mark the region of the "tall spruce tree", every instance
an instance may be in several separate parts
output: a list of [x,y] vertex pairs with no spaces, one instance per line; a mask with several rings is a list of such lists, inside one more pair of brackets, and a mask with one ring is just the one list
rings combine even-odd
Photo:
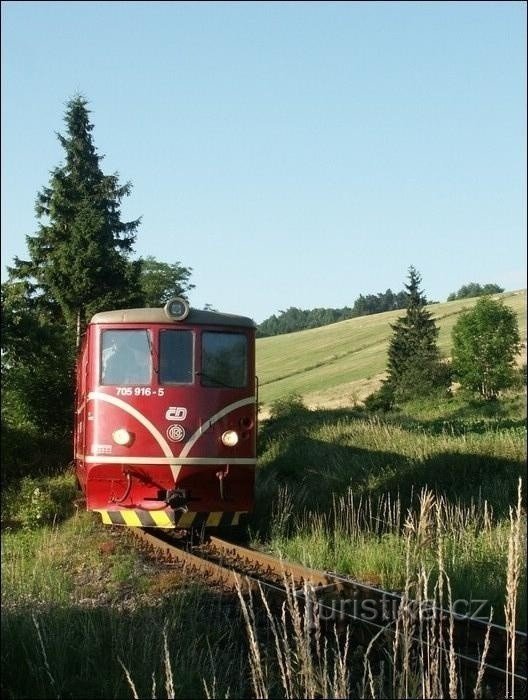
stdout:
[[404,285],[407,301],[406,315],[398,319],[395,324],[391,324],[393,332],[388,351],[388,383],[397,398],[403,399],[426,394],[437,388],[447,388],[450,382],[449,368],[441,362],[441,358],[437,343],[438,329],[432,316],[426,308],[427,301],[425,295],[420,289],[421,277],[417,270],[411,265],[408,275],[408,283]]
[[38,234],[26,237],[30,260],[15,259],[14,266],[9,269],[11,279],[29,281],[33,295],[51,310],[55,310],[72,337],[78,327],[82,330],[92,312],[106,309],[123,307],[140,300],[139,281],[140,263],[129,260],[140,219],[122,223],[120,207],[122,199],[130,193],[131,183],[119,184],[118,174],[104,175],[100,166],[103,156],[98,155],[92,139],[93,126],[90,122],[87,99],[79,95],[68,102],[64,120],[66,125],[65,135],[56,134],[65,152],[65,162],[52,171],[49,185],[41,190],[36,200],[36,214],[40,222]]
[[76,338],[93,312],[113,308],[120,308],[143,302],[139,281],[141,262],[129,260],[140,220],[121,222],[121,200],[131,192],[130,182],[120,186],[118,174],[104,175],[100,166],[103,156],[98,156],[93,140],[87,100],[80,95],[68,101],[65,114],[66,134],[57,136],[65,152],[64,163],[52,171],[49,185],[41,190],[36,200],[36,214],[40,224],[36,235],[27,236],[28,260],[15,258],[8,281],[2,285],[3,330],[2,339],[2,376],[5,392],[3,397],[2,430],[6,427],[68,437],[71,428],[71,411],[73,396],[73,372]]

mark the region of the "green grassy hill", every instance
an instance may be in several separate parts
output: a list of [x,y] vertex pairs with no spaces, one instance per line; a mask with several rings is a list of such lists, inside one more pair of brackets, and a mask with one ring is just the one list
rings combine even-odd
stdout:
[[[300,394],[308,405],[333,407],[351,405],[364,398],[378,387],[386,367],[388,342],[392,333],[390,324],[406,312],[398,310],[348,320],[319,328],[256,340],[257,373],[260,383],[259,400],[265,406],[277,399],[294,392]],[[462,310],[473,307],[477,298],[436,304],[429,307],[439,327],[439,346],[444,355],[449,356],[451,347],[451,331]],[[526,340],[526,289],[497,295],[517,313],[521,335],[524,344]]]

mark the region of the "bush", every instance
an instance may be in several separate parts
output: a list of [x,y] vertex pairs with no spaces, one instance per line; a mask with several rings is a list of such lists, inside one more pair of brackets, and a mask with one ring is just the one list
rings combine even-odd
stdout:
[[2,419],[1,426],[1,437],[0,452],[2,464],[1,475],[1,481],[2,489],[8,486],[10,482],[15,481],[27,476],[37,477],[48,476],[62,472],[65,466],[71,459],[72,441],[70,436],[60,436],[45,433],[28,424],[14,425]]
[[438,361],[420,366],[410,366],[400,377],[394,390],[394,397],[396,402],[403,402],[414,399],[437,395],[438,396],[445,396],[449,395],[449,389],[452,379],[452,370],[449,364]]
[[77,488],[75,478],[72,471],[58,476],[34,478],[30,477],[23,477],[19,482],[10,484],[9,488],[2,493],[2,522],[11,526],[19,527],[30,530],[64,520],[73,513],[73,502],[77,492]]
[[394,387],[388,382],[383,382],[380,388],[375,392],[367,397],[364,402],[365,408],[369,411],[389,411],[394,407],[395,399],[395,394]]
[[270,407],[270,415],[271,419],[275,420],[294,417],[297,415],[304,415],[310,411],[305,405],[301,396],[295,392],[282,398],[275,400]]

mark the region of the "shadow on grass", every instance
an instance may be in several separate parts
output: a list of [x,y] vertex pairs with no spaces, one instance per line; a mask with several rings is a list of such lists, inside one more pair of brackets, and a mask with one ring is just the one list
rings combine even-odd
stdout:
[[[409,453],[413,454],[413,440],[417,439],[416,432],[423,433],[428,428],[432,434],[445,432],[445,426],[440,430],[440,422],[412,421],[404,416],[392,417],[379,423],[381,438],[377,437],[377,444],[387,441],[387,449],[382,450],[329,442],[314,437],[315,431],[325,425],[331,426],[345,419],[350,422],[370,417],[363,411],[332,410],[310,411],[306,408],[267,422],[261,430],[259,438],[259,453],[263,466],[257,472],[257,504],[252,525],[266,535],[271,510],[280,488],[286,488],[292,496],[294,511],[308,509],[317,512],[329,512],[334,497],[344,496],[350,488],[355,496],[378,498],[386,494],[399,495],[404,508],[410,504],[413,495],[426,486],[463,505],[486,499],[497,516],[507,515],[509,506],[516,502],[518,479],[525,476],[526,467],[523,461],[491,454],[487,448],[480,453],[464,450],[464,443],[457,442],[452,449],[438,448],[446,442],[433,444],[429,455],[423,455],[423,444],[415,450],[416,457],[391,450],[389,426],[398,426],[409,433]],[[520,427],[524,421],[510,419],[504,427]],[[485,432],[485,426],[480,426],[477,432]],[[454,433],[453,440],[460,440]]]
[[2,698],[132,698],[134,694],[119,659],[129,672],[139,697],[168,697],[163,632],[166,628],[171,671],[174,684],[174,697],[189,698],[205,696],[204,678],[213,697],[234,693],[235,697],[247,697],[250,689],[245,684],[249,675],[246,668],[247,651],[243,635],[243,625],[237,599],[201,590],[179,593],[159,606],[120,612],[111,608],[52,607],[32,612],[25,609],[18,611],[2,610]]

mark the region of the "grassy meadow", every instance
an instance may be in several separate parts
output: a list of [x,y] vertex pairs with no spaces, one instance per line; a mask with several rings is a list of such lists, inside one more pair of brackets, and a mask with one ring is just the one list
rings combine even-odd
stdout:
[[[308,406],[347,406],[361,400],[376,389],[386,367],[388,343],[392,333],[390,324],[406,312],[399,310],[356,318],[314,329],[257,340],[257,374],[259,378],[259,400],[263,407],[291,393],[301,394]],[[444,356],[449,356],[451,347],[451,332],[461,312],[474,306],[476,298],[455,301],[428,306],[439,327],[439,347]],[[526,289],[496,295],[517,313],[521,338],[526,342]]]
[[[309,331],[257,341],[260,399],[270,416],[259,427],[256,508],[249,525],[252,544],[290,560],[352,576],[377,586],[408,592],[409,596],[447,602],[446,580],[452,599],[463,602],[457,611],[474,613],[477,601],[486,601],[479,615],[493,615],[493,621],[526,629],[526,386],[519,386],[489,404],[459,392],[445,398],[414,400],[388,413],[371,413],[358,401],[358,394],[376,383],[383,372],[390,325],[402,311],[351,320]],[[380,665],[367,648],[306,635],[293,594],[281,618],[274,617],[264,601],[242,599],[205,586],[174,565],[153,562],[135,550],[124,529],[106,527],[76,504],[73,472],[63,468],[54,473],[10,483],[2,493],[2,694],[4,698],[335,697],[493,697],[479,678],[460,678],[454,665],[439,652],[420,649],[418,669],[412,670],[407,646],[389,640]],[[431,306],[439,322],[441,349],[448,356],[451,328],[462,309],[475,303],[468,300]],[[522,338],[526,338],[525,292],[500,295],[518,312]],[[406,629],[405,613],[397,624]]]

